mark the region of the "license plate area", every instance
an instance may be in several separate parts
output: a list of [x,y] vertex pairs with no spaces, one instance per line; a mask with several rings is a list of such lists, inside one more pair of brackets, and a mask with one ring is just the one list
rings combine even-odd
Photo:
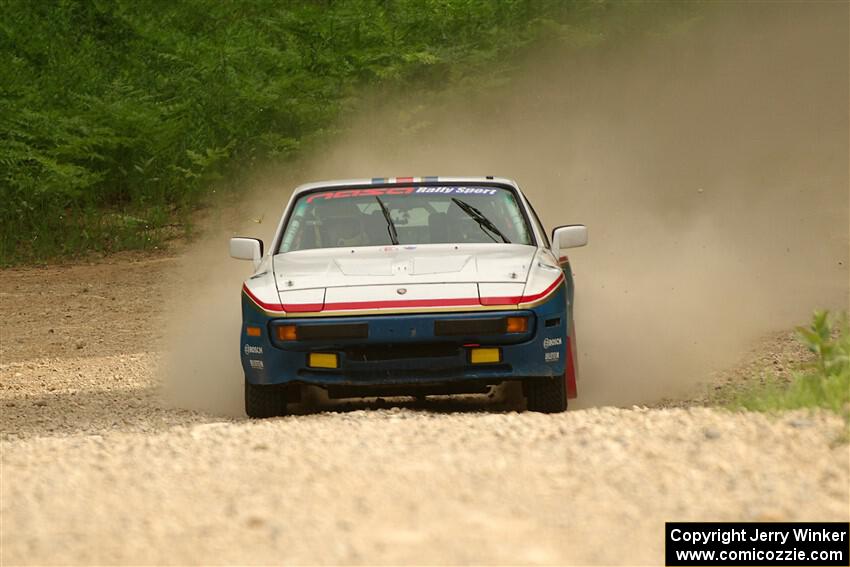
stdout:
[[366,345],[345,349],[346,360],[353,363],[383,362],[385,361],[428,358],[458,358],[460,351],[459,345],[446,343],[402,343],[398,344]]

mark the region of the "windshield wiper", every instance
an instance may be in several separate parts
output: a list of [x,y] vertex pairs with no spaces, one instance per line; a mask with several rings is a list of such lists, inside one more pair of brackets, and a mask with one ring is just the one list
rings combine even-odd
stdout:
[[399,244],[397,231],[395,226],[391,218],[390,212],[386,206],[381,199],[377,195],[375,197],[381,208],[382,213],[385,218],[387,223],[388,231],[391,241],[394,246]]
[[[476,208],[461,200],[456,198],[452,198],[452,201],[456,204],[469,216],[478,223],[481,228],[488,230],[501,238],[504,243],[510,243],[510,241],[496,226],[496,225],[485,216]],[[488,234],[495,242],[497,240]]]

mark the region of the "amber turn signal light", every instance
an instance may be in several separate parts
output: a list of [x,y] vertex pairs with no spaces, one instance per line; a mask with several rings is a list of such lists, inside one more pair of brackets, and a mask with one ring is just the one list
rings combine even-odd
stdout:
[[261,328],[259,327],[247,326],[246,328],[246,332],[247,336],[253,337],[257,337],[261,336]]
[[294,325],[282,325],[277,327],[277,336],[279,340],[284,341],[295,341],[297,338],[297,327]]
[[528,317],[507,317],[506,332],[509,333],[520,333],[528,331]]

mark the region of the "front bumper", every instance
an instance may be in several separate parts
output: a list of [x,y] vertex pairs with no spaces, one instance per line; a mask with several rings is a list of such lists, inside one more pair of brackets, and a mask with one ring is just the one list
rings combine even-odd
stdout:
[[[254,303],[243,298],[243,324],[241,332],[241,357],[246,379],[253,384],[274,384],[297,383],[332,386],[424,385],[466,381],[482,384],[496,384],[506,380],[525,378],[564,376],[567,362],[570,324],[567,315],[565,289],[563,285],[544,303],[529,310],[474,311],[455,313],[413,313],[341,317],[277,318],[257,309]],[[489,331],[479,334],[472,332],[450,335],[438,334],[437,327],[447,321],[469,320],[472,330],[478,320],[485,331],[494,318],[528,316],[529,323],[527,332],[507,334]],[[313,330],[322,325],[346,325],[357,338],[322,338],[323,332],[312,332],[307,339],[282,342],[276,339],[276,329],[281,324],[310,326]],[[482,347],[500,348],[500,361],[474,365],[470,357],[470,350]],[[332,353],[338,356],[338,368],[311,368],[308,362],[310,353]],[[260,328],[260,336],[248,336],[247,327]]]

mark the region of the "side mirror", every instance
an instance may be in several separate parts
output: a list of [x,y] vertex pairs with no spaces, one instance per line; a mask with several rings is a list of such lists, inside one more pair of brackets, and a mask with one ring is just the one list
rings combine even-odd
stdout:
[[236,259],[248,260],[252,260],[255,266],[259,265],[263,254],[263,243],[260,239],[240,237],[235,237],[230,239],[229,249],[230,251],[230,256]]
[[561,251],[570,248],[585,246],[588,240],[588,233],[586,225],[566,225],[554,229],[552,236],[554,250],[559,258],[562,256]]

